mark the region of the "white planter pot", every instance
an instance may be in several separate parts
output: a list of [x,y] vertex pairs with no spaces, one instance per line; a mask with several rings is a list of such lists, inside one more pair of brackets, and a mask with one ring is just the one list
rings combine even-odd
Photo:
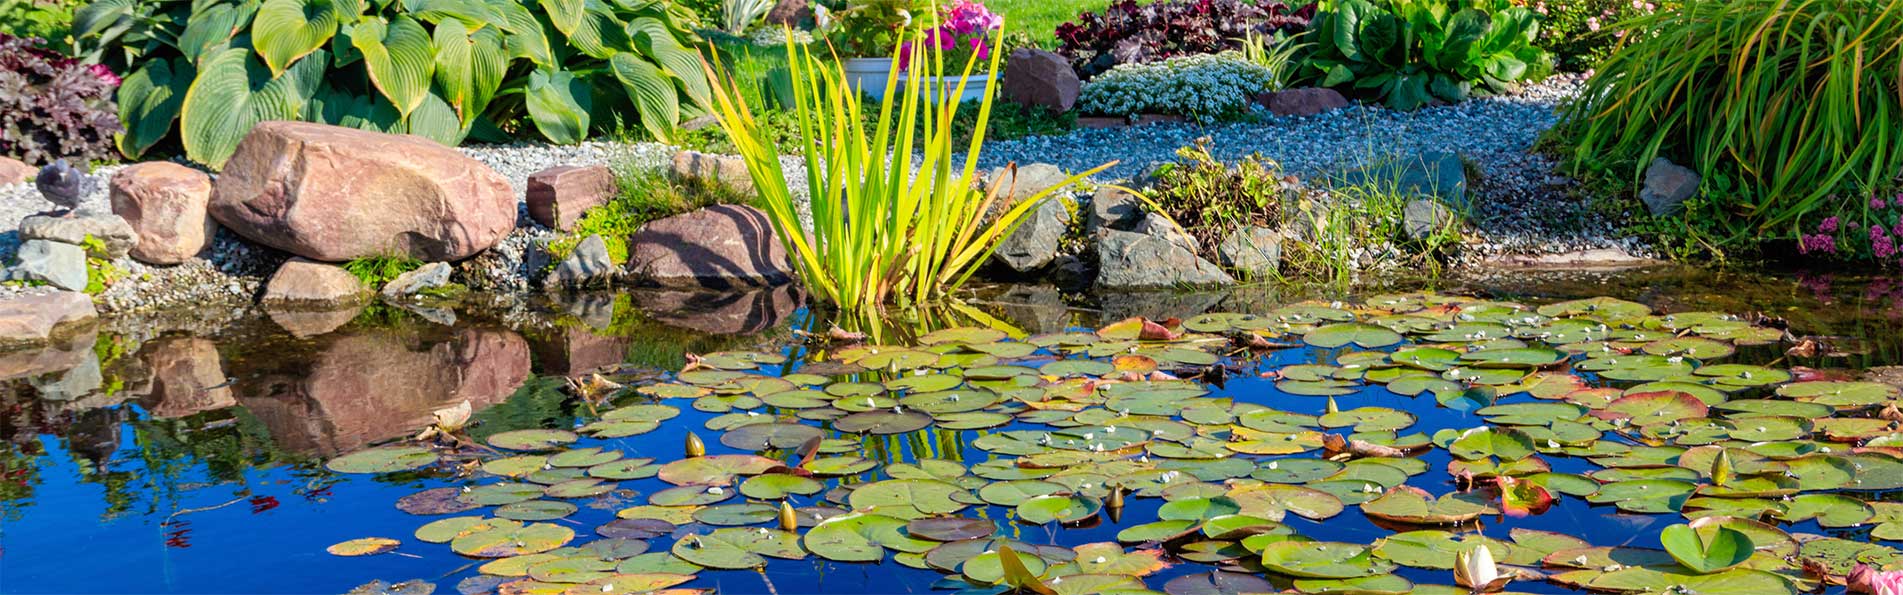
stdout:
[[[843,70],[847,83],[877,101],[883,100],[888,91],[886,84],[893,65],[891,58],[849,58],[844,61]],[[940,93],[956,92],[961,77],[947,76],[943,77],[932,77],[922,85],[922,91],[928,101],[935,101]],[[964,91],[958,98],[960,102],[983,99],[989,92],[990,76],[982,74],[975,74],[965,78],[969,80]],[[897,89],[904,89],[908,79],[902,72],[895,82]]]

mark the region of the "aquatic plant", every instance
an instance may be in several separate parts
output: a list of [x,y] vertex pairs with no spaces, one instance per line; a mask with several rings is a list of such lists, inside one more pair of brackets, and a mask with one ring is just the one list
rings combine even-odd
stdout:
[[[984,96],[962,164],[956,162],[953,123],[966,82],[928,90],[925,79],[948,74],[940,49],[926,44],[923,57],[899,68],[896,61],[886,83],[891,90],[879,104],[877,122],[870,130],[861,124],[867,115],[859,90],[852,88],[838,65],[824,62],[805,46],[787,46],[794,101],[806,161],[811,227],[809,235],[780,163],[777,146],[746,104],[740,81],[717,71],[711,111],[743,158],[765,209],[807,289],[823,300],[847,309],[872,310],[888,303],[920,304],[944,299],[980,266],[1005,236],[1052,191],[1048,190],[1007,205],[996,200],[997,184],[985,195],[972,190],[994,97]],[[1055,188],[1063,188],[1112,164],[1076,174]],[[961,66],[960,77],[972,74],[978,58],[974,54]],[[994,72],[1000,55],[994,52],[989,59]],[[922,42],[923,32],[912,32],[912,42]]]
[[[437,517],[415,529],[414,540],[483,560],[478,583],[506,591],[629,592],[691,584],[708,571],[767,568],[792,560],[897,564],[947,575],[946,588],[1049,593],[1136,592],[1173,564],[1195,565],[1195,572],[1170,572],[1166,593],[1340,592],[1453,594],[1497,591],[1509,580],[1602,592],[1798,593],[1845,581],[1875,592],[1896,582],[1883,568],[1903,567],[1903,551],[1882,543],[1903,538],[1903,507],[1878,496],[1903,487],[1897,433],[1886,416],[1903,394],[1894,386],[1749,363],[1745,353],[1780,345],[1784,332],[1715,312],[1658,313],[1643,304],[1601,297],[1532,305],[1434,294],[1379,294],[1354,303],[1306,301],[1255,314],[1208,313],[1181,320],[1126,319],[1097,328],[1022,337],[983,327],[941,328],[897,344],[840,343],[811,358],[751,350],[707,353],[667,380],[615,390],[615,407],[588,418],[488,434],[488,450],[390,444],[335,458],[327,466],[343,473],[393,473],[437,466],[462,468],[474,476],[401,499],[399,509]],[[1658,531],[1658,548],[1517,527],[1484,535],[1471,529],[1487,517],[1589,507],[1638,518],[1691,518]],[[614,440],[654,432],[691,411],[716,438],[702,442],[691,432],[682,458],[630,457]],[[569,526],[580,498],[602,502],[627,481],[659,486],[587,535]],[[967,433],[973,453],[913,449],[910,457],[882,458],[866,445],[936,430]],[[1062,536],[1108,521],[1119,525],[1114,541],[1048,546],[1008,536],[1027,525]],[[374,555],[416,547],[410,540],[368,537],[337,543],[337,555]],[[1465,416],[1444,419],[1350,399],[1381,396],[1460,410]],[[1260,369],[1265,395],[1212,389],[1211,378]],[[1382,533],[1371,539],[1308,521],[1354,522],[1352,508]],[[1826,529],[1859,528],[1856,538],[1803,534],[1787,526],[1812,523]],[[1126,518],[1133,500],[1157,501],[1153,518]],[[1312,363],[1281,365],[1281,353],[1310,356]]]
[[1802,222],[1838,214],[1855,221],[1866,218],[1861,198],[1893,187],[1903,167],[1897,132],[1903,128],[1903,90],[1895,79],[1903,64],[1895,40],[1903,37],[1903,0],[1837,2],[1818,0],[1689,0],[1679,9],[1640,15],[1617,26],[1633,32],[1626,45],[1605,59],[1562,115],[1561,132],[1569,145],[1567,157],[1575,171],[1609,175],[1639,186],[1647,163],[1662,156],[1696,170],[1703,178],[1704,200],[1690,202],[1682,217],[1689,235],[1717,249],[1753,249],[1763,242],[1799,238]]

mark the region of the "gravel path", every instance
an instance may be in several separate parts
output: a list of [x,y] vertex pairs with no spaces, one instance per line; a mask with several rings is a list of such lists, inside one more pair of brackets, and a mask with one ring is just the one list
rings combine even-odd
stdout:
[[1511,94],[1402,113],[1375,106],[1356,106],[1312,117],[1265,117],[1264,121],[1208,126],[1165,124],[1113,129],[1083,129],[1061,136],[1033,137],[987,144],[980,165],[990,168],[1014,161],[1019,163],[1048,162],[1076,172],[1114,160],[1121,162],[1105,175],[1114,179],[1135,177],[1154,164],[1174,161],[1176,149],[1207,135],[1218,158],[1232,161],[1255,152],[1280,163],[1287,172],[1309,178],[1356,166],[1381,157],[1436,151],[1458,152],[1480,167],[1483,177],[1473,188],[1478,193],[1473,221],[1484,241],[1475,251],[1481,255],[1508,253],[1548,253],[1614,247],[1636,252],[1640,247],[1618,237],[1614,223],[1586,216],[1586,205],[1575,202],[1562,191],[1571,181],[1556,174],[1552,160],[1528,152],[1542,133],[1558,122],[1556,106],[1577,91],[1579,75],[1559,75]]

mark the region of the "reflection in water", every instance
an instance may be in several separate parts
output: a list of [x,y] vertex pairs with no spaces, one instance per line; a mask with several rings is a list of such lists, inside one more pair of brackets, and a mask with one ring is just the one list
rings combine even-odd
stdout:
[[[395,498],[435,484],[429,478],[401,477],[342,481],[316,468],[313,459],[415,432],[437,408],[467,399],[479,410],[471,431],[479,437],[515,427],[573,424],[581,408],[561,390],[561,378],[620,364],[678,369],[687,355],[785,342],[790,326],[820,332],[831,325],[805,315],[797,290],[784,287],[743,294],[714,295],[652,290],[565,298],[536,318],[459,313],[460,326],[368,324],[354,313],[274,313],[247,326],[205,336],[170,335],[131,344],[115,335],[84,336],[44,350],[0,354],[0,518],[0,575],[15,577],[2,589],[81,592],[340,591],[369,578],[435,577],[465,561],[451,556],[344,561],[321,554],[324,545],[377,532],[400,538],[418,523],[389,506]],[[1829,284],[1667,270],[1594,277],[1471,279],[1448,282],[1452,289],[1500,297],[1538,299],[1610,294],[1676,310],[1764,311],[1808,332],[1873,337],[1897,337],[1897,286],[1834,278]],[[1066,296],[1048,287],[1023,286],[982,293],[959,309],[872,328],[896,341],[943,326],[998,323],[1025,333],[1054,332],[1133,314],[1188,316],[1205,310],[1262,311],[1289,300],[1259,288],[1196,296],[1134,294],[1094,298]],[[861,454],[882,462],[931,457],[970,461],[988,456],[967,443],[976,433],[934,430],[861,439]],[[59,553],[82,547],[124,556],[122,572],[78,576]],[[677,453],[683,433],[702,420],[687,417],[630,446],[659,444]],[[1897,361],[1897,339],[1879,340],[1859,366]],[[293,567],[288,576],[231,567],[235,559],[258,559],[269,567]]]

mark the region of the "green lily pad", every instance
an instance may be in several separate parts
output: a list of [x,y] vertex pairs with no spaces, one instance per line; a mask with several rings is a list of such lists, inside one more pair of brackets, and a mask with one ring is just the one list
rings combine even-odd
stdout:
[[766,565],[768,557],[793,560],[804,559],[806,552],[800,547],[798,535],[789,532],[765,529],[729,527],[715,530],[708,534],[689,535],[676,541],[671,550],[674,555],[700,566],[713,569],[735,569],[756,568]]
[[1373,557],[1367,546],[1349,543],[1329,542],[1285,541],[1267,544],[1261,553],[1261,565],[1272,572],[1298,578],[1341,579],[1362,577],[1386,574],[1394,568],[1393,563]]
[[1314,346],[1326,348],[1335,348],[1352,345],[1370,349],[1384,347],[1399,343],[1404,339],[1399,333],[1384,327],[1362,323],[1339,323],[1322,326],[1304,335],[1304,341]]
[[385,473],[410,470],[428,466],[435,463],[439,458],[435,453],[426,448],[406,446],[376,448],[359,451],[330,460],[326,465],[329,470],[339,473],[361,473],[366,474]]

